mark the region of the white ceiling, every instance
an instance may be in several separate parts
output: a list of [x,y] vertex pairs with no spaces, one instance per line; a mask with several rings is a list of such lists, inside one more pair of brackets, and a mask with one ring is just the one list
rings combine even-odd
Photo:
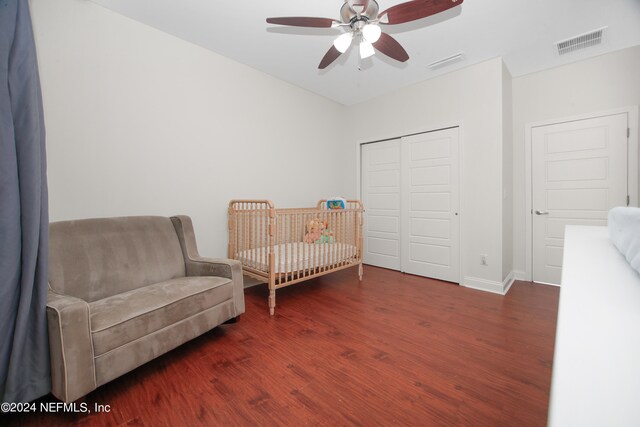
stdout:
[[[399,41],[411,56],[403,65],[379,53],[363,61],[359,60],[357,50],[351,49],[325,70],[317,70],[318,64],[336,36],[341,33],[341,29],[312,29],[276,26],[265,23],[266,17],[297,16],[312,16],[338,19],[343,0],[255,0],[249,1],[215,0],[91,0],[105,7],[288,82],[346,105],[358,103],[411,84],[501,55],[513,76],[518,76],[640,44],[640,0],[465,0],[463,4],[439,15],[401,25],[387,26],[382,28]],[[601,45],[558,57],[554,42],[596,29],[608,26]],[[434,71],[427,64],[460,52],[464,52],[464,59]],[[404,0],[378,0],[381,11],[400,3]]]

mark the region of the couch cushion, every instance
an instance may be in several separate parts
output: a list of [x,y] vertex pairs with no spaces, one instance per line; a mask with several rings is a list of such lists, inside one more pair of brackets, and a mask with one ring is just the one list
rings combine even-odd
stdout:
[[181,246],[171,219],[166,217],[142,216],[132,217],[92,219],[58,222],[50,224],[49,255],[49,280],[51,288],[58,293],[74,296],[89,302],[98,300],[148,285],[179,277],[185,276],[185,266]]
[[232,298],[233,294],[232,280],[220,277],[183,277],[147,286],[93,302],[89,304],[91,327],[95,357],[192,316],[200,312]]

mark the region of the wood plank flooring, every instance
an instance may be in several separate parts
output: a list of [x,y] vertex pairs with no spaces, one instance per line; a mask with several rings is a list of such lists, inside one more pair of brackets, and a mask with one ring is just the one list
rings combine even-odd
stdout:
[[[91,410],[95,404],[110,405],[110,413],[72,414],[25,414],[3,418],[2,425],[40,426],[75,425],[86,426],[271,425],[296,426],[300,425],[527,426],[546,426],[559,288],[516,281],[506,297],[374,267],[365,267],[364,282],[358,283],[356,269],[342,271],[278,291],[276,317],[268,317],[266,286],[256,286],[246,290],[247,311],[238,323],[221,326],[91,393],[84,401]],[[43,402],[56,401],[48,396]]]

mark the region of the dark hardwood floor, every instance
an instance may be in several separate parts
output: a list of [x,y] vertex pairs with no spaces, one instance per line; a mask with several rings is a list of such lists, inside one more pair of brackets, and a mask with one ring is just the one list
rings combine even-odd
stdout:
[[[0,424],[52,426],[74,424],[83,426],[274,425],[391,425],[546,426],[559,289],[517,281],[505,297],[373,267],[365,267],[364,281],[360,283],[353,268],[278,291],[276,317],[269,318],[265,285],[246,289],[246,312],[238,323],[221,326],[93,392],[84,401],[91,410],[95,404],[110,405],[110,413],[72,414],[24,414],[7,417]],[[49,396],[44,402],[56,401]]]

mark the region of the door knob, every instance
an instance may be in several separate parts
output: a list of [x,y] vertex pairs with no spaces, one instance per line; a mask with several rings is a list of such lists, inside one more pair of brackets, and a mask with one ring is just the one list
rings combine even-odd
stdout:
[[537,215],[549,215],[549,212],[548,211],[544,211],[536,210],[535,213]]

